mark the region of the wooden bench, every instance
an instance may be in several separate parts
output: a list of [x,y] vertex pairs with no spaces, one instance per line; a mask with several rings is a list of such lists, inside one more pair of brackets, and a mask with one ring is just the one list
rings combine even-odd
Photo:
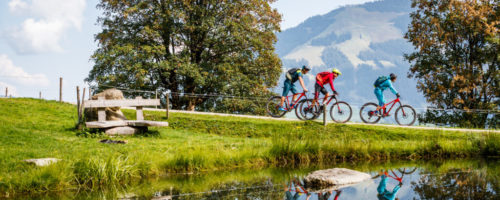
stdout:
[[[112,100],[105,100],[104,97],[98,97],[98,100],[85,100],[83,103],[84,108],[92,109],[97,107],[98,121],[87,122],[85,123],[88,128],[109,128],[126,126],[147,128],[149,126],[161,127],[168,126],[168,122],[164,122],[152,121],[144,120],[143,111],[143,106],[156,106],[160,105],[160,99],[142,99],[142,97],[136,97],[136,99]],[[106,121],[106,114],[105,107],[136,107],[136,120],[112,121]]]

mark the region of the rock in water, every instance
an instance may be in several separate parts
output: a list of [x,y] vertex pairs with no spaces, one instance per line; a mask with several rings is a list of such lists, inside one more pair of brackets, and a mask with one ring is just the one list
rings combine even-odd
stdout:
[[309,188],[319,188],[335,186],[344,185],[350,185],[365,181],[370,179],[371,177],[369,174],[357,171],[344,168],[332,168],[334,169],[319,170],[314,172],[307,175],[304,180],[304,184]]
[[[124,99],[124,95],[123,95],[122,91],[112,88],[114,89],[108,89],[95,95],[90,98],[97,101],[98,97],[103,97],[107,100],[119,100]],[[120,107],[107,107],[106,109],[105,107],[106,115],[106,120],[109,121],[113,121],[126,120],[126,118],[122,112],[121,113]],[[86,109],[85,112],[86,121],[97,121],[98,117],[97,115],[97,111],[96,107],[91,109]]]
[[28,159],[23,161],[29,163],[36,165],[37,166],[46,166],[51,164],[54,163],[58,162],[61,159],[53,158],[41,158],[39,159]]

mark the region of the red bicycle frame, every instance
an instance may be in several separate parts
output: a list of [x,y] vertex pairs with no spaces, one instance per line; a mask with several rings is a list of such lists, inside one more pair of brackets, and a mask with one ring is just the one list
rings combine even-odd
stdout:
[[[392,109],[396,103],[400,103],[400,101],[399,97],[394,100],[388,103],[383,105],[383,106],[380,108],[384,110],[384,114],[382,115],[386,116]],[[386,107],[391,104],[392,104],[389,109],[390,110],[386,111]],[[404,111],[404,109],[401,109],[403,113],[404,114],[405,114]]]
[[[304,92],[300,93],[295,94],[298,95],[299,95],[297,99],[293,104],[291,108],[287,109],[289,110],[292,110],[297,104],[301,99],[302,97],[306,96],[306,93]],[[288,95],[290,96],[286,96],[285,101],[286,104],[284,105],[290,105],[290,101],[289,99],[290,97],[293,102],[293,95]]]

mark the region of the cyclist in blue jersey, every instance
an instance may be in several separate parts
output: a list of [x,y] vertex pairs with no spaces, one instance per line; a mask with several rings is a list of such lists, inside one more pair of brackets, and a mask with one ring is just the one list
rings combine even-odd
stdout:
[[377,98],[379,102],[379,106],[378,106],[376,111],[375,112],[376,115],[381,116],[384,112],[385,114],[385,108],[383,113],[379,111],[386,102],[384,98],[383,92],[388,88],[390,89],[392,93],[396,95],[399,99],[400,95],[396,90],[395,90],[392,84],[396,81],[397,77],[395,74],[391,73],[389,77],[385,76],[380,77],[376,80],[374,85],[375,87],[374,93]]
[[379,175],[381,175],[381,180],[377,188],[377,198],[380,200],[399,200],[396,197],[397,194],[402,185],[402,181],[399,181],[399,184],[394,187],[392,191],[390,191],[386,189],[388,174],[386,170],[385,172],[379,172]]
[[295,88],[294,84],[298,79],[305,93],[306,92],[308,91],[305,86],[304,83],[302,76],[307,73],[312,69],[309,67],[304,65],[302,68],[303,69],[293,68],[289,70],[288,70],[286,74],[284,83],[284,87],[281,99],[279,111],[288,111],[283,106],[286,97],[290,91],[293,93],[293,96],[291,104],[296,101],[297,96],[297,92]]

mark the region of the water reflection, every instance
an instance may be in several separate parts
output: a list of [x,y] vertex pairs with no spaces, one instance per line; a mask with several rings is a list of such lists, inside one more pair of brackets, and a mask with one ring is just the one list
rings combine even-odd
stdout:
[[[385,199],[500,199],[500,161],[477,161],[447,161],[420,163],[390,163],[351,165],[353,164],[337,164],[333,166],[292,169],[275,168],[260,170],[242,170],[189,175],[179,175],[171,176],[158,180],[147,181],[141,184],[117,190],[91,192],[85,193],[80,192],[76,193],[51,194],[42,196],[17,197],[13,199],[126,199],[135,200],[166,199],[251,200],[280,200],[284,199],[305,200]],[[335,167],[345,167],[369,173],[373,178],[367,181],[351,186],[320,189],[312,189],[304,187],[302,178],[312,171]]]

